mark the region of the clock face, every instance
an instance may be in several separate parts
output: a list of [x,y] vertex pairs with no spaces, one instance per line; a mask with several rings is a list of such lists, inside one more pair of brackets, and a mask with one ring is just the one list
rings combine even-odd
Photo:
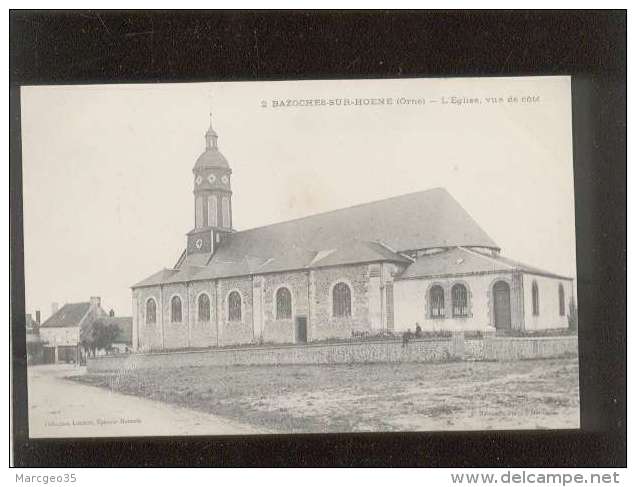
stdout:
[[202,180],[201,176],[197,176],[195,180],[196,184],[199,185],[201,184]]
[[189,236],[187,244],[189,253],[194,253],[211,252],[211,233],[200,233],[198,234]]
[[208,175],[207,179],[211,185],[212,184],[216,181],[216,176],[214,174],[210,174],[211,175]]
[[222,178],[222,182],[225,184],[227,184],[229,180],[227,176],[228,175],[224,175]]

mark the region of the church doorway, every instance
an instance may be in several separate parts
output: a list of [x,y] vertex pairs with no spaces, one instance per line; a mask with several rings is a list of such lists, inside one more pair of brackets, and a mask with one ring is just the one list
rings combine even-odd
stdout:
[[296,343],[302,344],[307,343],[307,318],[303,316],[297,316],[296,319],[296,331],[295,335],[296,339]]
[[496,330],[505,329],[510,329],[511,325],[510,286],[504,281],[498,281],[493,285],[494,315],[494,322]]

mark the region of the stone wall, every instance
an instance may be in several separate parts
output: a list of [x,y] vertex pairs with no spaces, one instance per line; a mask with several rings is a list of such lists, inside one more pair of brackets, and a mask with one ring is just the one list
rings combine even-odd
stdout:
[[[139,288],[133,291],[133,299],[137,305],[133,307],[133,333],[137,336],[137,341],[133,340],[133,348],[137,348],[142,351],[151,351],[163,349],[162,330],[161,297],[161,288],[158,286],[152,287]],[[157,306],[156,317],[156,322],[152,324],[147,323],[146,308],[147,301],[151,298],[155,300]]]
[[[208,347],[218,345],[217,336],[217,306],[216,287],[213,281],[196,281],[188,284],[189,305],[190,326],[189,333],[190,333],[189,342],[191,347]],[[210,301],[210,318],[208,321],[200,320],[198,313],[198,300],[202,293],[206,293]]]
[[426,362],[447,360],[451,357],[452,345],[450,340],[416,340],[410,342],[405,348],[400,341],[367,342],[320,345],[292,345],[273,347],[258,347],[174,352],[144,353],[98,357],[89,360],[88,372],[98,372],[150,368],[164,368],[194,366],[263,365],[375,363],[386,362]]
[[[140,351],[174,350],[188,348],[263,343],[294,343],[298,341],[296,335],[296,317],[307,318],[307,341],[312,341],[335,338],[350,338],[353,331],[377,332],[388,325],[387,309],[394,310],[393,303],[386,304],[385,283],[392,281],[396,265],[375,263],[277,273],[185,283],[176,283],[133,289],[133,348]],[[332,288],[339,282],[347,283],[351,292],[351,317],[333,317]],[[276,319],[275,292],[282,286],[287,287],[292,295],[292,319]],[[242,308],[240,321],[229,322],[227,302],[229,293],[234,290],[240,292]],[[209,323],[198,319],[198,296],[205,292],[210,298],[211,310]],[[181,298],[183,305],[181,322],[172,322],[170,301],[175,294]],[[146,324],[146,303],[149,298],[155,299],[157,306],[156,324]]]
[[[187,304],[187,290],[185,284],[180,283],[176,284],[167,284],[163,286],[162,312],[163,320],[164,347],[166,350],[175,349],[181,349],[189,347],[188,338],[188,334],[189,312]],[[177,320],[172,316],[171,309],[171,302],[174,297],[178,297],[181,302],[181,319]]]
[[[294,320],[296,316],[309,316],[309,272],[292,272],[285,273],[269,274],[261,277],[262,287],[262,313],[264,325],[262,338],[264,342],[279,343],[295,343],[295,325]],[[292,310],[291,319],[276,319],[276,293],[282,286],[290,290],[292,298]],[[312,340],[310,335],[307,340]]]
[[[249,277],[221,279],[217,280],[217,308],[220,311],[217,316],[220,331],[219,342],[220,346],[239,344],[246,344],[254,342],[253,312],[252,306],[253,302],[252,290],[252,278],[248,276]],[[233,291],[238,291],[241,296],[241,321],[229,321],[228,312],[228,300],[229,294]]]
[[474,360],[510,360],[558,357],[577,354],[577,336],[517,338],[493,338],[462,340],[461,334],[450,339],[434,340],[413,340],[405,347],[398,341],[359,342],[322,345],[294,345],[271,347],[257,347],[175,352],[147,353],[99,357],[88,360],[88,372],[120,371],[134,369],[203,366],[318,364],[383,363],[406,362],[430,362],[465,359]]
[[[309,334],[312,340],[331,338],[349,338],[353,330],[359,331],[370,330],[368,289],[369,277],[369,265],[353,265],[330,268],[316,269],[311,272],[312,280],[312,308]],[[339,281],[348,284],[351,291],[351,317],[333,317],[332,289]]]
[[567,335],[569,336],[547,337],[497,337],[489,338],[483,341],[483,349],[481,359],[488,360],[504,361],[568,356],[578,355],[578,340],[577,336]]
[[[391,280],[396,266],[376,263],[232,278],[140,288],[133,291],[133,348],[142,351],[175,350],[191,348],[266,343],[296,343],[296,317],[307,317],[307,342],[336,338],[350,338],[353,332],[376,333],[393,323],[395,331],[414,330],[416,322],[426,331],[485,331],[494,324],[492,286],[499,280],[507,281],[511,291],[511,320],[513,330],[533,330],[567,326],[567,307],[573,294],[571,281],[524,275],[517,273],[487,273],[480,275],[446,278]],[[339,282],[347,283],[351,291],[351,317],[333,317],[332,289]],[[453,318],[451,290],[456,282],[465,285],[468,292],[468,316]],[[441,285],[445,293],[446,316],[442,319],[430,317],[428,298],[432,285]],[[292,293],[292,319],[276,319],[275,293],[283,285]],[[228,295],[233,290],[241,294],[241,321],[228,321]],[[530,279],[536,279],[540,289],[541,316],[531,316],[531,283]],[[211,298],[210,321],[201,321],[198,316],[198,297],[204,292]],[[171,298],[176,295],[182,299],[182,321],[171,321]],[[146,323],[146,301],[151,297],[157,302],[157,321],[153,324]],[[565,287],[566,316],[558,315],[558,285],[561,281]],[[393,284],[393,292],[387,292],[387,285]]]

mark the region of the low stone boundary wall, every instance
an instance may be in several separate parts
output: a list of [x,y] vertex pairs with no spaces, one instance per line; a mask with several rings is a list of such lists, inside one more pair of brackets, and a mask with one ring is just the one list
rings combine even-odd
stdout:
[[516,337],[473,339],[466,339],[460,334],[448,339],[410,340],[407,346],[403,346],[401,341],[389,341],[304,345],[293,345],[270,347],[260,347],[143,353],[95,357],[87,360],[88,372],[100,372],[197,366],[324,364],[431,362],[468,359],[477,360],[510,360],[557,357],[577,353],[577,340],[576,336],[554,337]]
[[496,337],[488,338],[483,341],[483,359],[500,361],[545,358],[568,356],[574,356],[578,355],[578,337],[574,335],[568,335],[566,336],[540,337]]
[[88,360],[88,372],[97,372],[127,369],[198,366],[313,364],[341,364],[391,362],[429,362],[449,360],[455,353],[452,340],[412,340],[403,348],[401,341],[391,341],[305,345],[293,345],[274,347],[257,347],[225,349],[216,349],[197,351],[183,351],[144,353],[96,357]]

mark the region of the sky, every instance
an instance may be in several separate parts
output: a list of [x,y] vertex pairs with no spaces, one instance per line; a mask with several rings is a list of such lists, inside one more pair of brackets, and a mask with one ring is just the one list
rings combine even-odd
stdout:
[[[445,187],[502,249],[503,255],[552,272],[576,276],[570,77],[504,78],[251,82],[23,87],[21,92],[25,289],[27,313],[40,309],[44,320],[50,315],[51,303],[87,301],[90,296],[101,296],[102,306],[122,316],[131,314],[131,285],[157,271],[174,265],[185,246],[185,235],[194,225],[193,165],[205,146],[204,135],[211,119],[219,138],[219,147],[232,168],[232,203],[234,227],[240,230],[436,187]],[[392,104],[344,104],[343,100],[391,99]],[[280,106],[280,101],[292,100],[305,106]],[[306,100],[325,100],[326,105],[307,105]],[[478,99],[481,103],[451,103],[455,100]]]

